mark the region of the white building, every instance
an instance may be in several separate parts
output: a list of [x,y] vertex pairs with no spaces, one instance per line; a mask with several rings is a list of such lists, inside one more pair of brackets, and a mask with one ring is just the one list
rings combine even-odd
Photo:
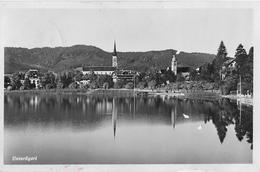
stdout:
[[29,69],[25,74],[25,78],[28,78],[29,79],[31,84],[35,84],[35,87],[37,90],[40,86],[40,84],[39,71],[35,69]]
[[84,75],[93,73],[99,75],[112,75],[113,73],[116,69],[115,67],[109,66],[85,66],[87,67],[82,67],[82,72]]
[[176,54],[173,54],[171,64],[171,71],[175,74],[173,75],[181,74],[184,78],[188,80],[189,78],[190,71],[190,67],[180,64],[178,64],[176,56],[180,53],[179,52],[178,50]]
[[175,55],[174,53],[172,58],[171,65],[171,69],[175,76],[176,74],[177,76],[177,60]]

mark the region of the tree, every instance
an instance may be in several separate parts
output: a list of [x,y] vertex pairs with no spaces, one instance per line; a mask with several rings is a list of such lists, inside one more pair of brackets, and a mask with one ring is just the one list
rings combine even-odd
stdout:
[[185,79],[181,74],[177,74],[176,82],[177,80],[177,82],[181,82],[185,81]]
[[79,81],[83,80],[84,76],[82,72],[76,72],[75,75],[74,79],[75,81]]
[[249,50],[248,56],[249,62],[253,63],[254,51],[254,47],[251,47]]
[[32,85],[29,79],[30,78],[27,78],[24,80],[23,89],[28,90],[32,88]]
[[51,89],[56,87],[56,84],[55,79],[56,79],[54,74],[50,72],[46,72],[48,73],[45,73],[41,79],[41,83],[42,87],[44,87],[46,89]]
[[64,86],[61,80],[59,79],[57,79],[56,82],[57,83],[56,86],[58,89],[63,89],[64,87]]
[[73,77],[74,79],[74,73],[71,71],[66,71],[60,74],[58,79],[60,83],[61,82],[63,84],[63,88],[65,88],[69,86],[74,80]]
[[126,89],[133,89],[134,87],[134,86],[133,82],[128,82],[125,86]]
[[231,75],[227,77],[226,77],[224,81],[222,81],[221,88],[221,90],[222,94],[226,95],[230,93],[230,91],[238,89],[237,88],[237,81],[238,83],[236,75]]
[[95,89],[98,88],[98,84],[97,81],[93,80],[94,81],[90,82],[89,86],[91,89]]
[[218,71],[217,73],[214,68],[214,64],[209,63],[207,64],[206,64],[200,67],[200,72],[199,76],[200,80],[204,80],[210,82],[217,81],[219,77]]
[[112,76],[108,75],[98,75],[96,80],[99,88],[103,87],[105,82],[106,83],[108,84],[108,87],[112,87],[114,83],[113,84],[113,80]]
[[70,89],[77,89],[79,87],[77,83],[76,82],[72,82],[69,86]]
[[4,76],[4,88],[7,88],[10,84],[11,86],[11,80],[8,76]]
[[235,57],[237,68],[240,75],[241,75],[245,72],[247,72],[247,69],[245,68],[246,66],[247,61],[248,63],[248,59],[247,56],[248,58],[246,51],[243,46],[244,45],[240,44],[239,45],[236,50]]
[[190,73],[190,80],[195,81],[199,79],[199,76],[196,70],[192,70]]
[[253,51],[253,47],[251,47],[248,54],[247,62],[245,66],[245,68],[247,72],[246,71],[243,75],[243,80],[245,83],[245,88],[247,91],[248,89],[250,93],[253,93],[253,58],[254,54]]
[[15,73],[12,75],[11,86],[12,84],[12,89],[18,90],[22,86],[21,79],[23,79],[23,74],[18,72],[19,73]]
[[104,90],[105,89],[108,89],[109,87],[109,83],[107,82],[106,81],[103,85]]
[[119,80],[114,84],[114,88],[117,88],[118,89],[123,87],[124,83],[124,81],[123,80]]
[[164,74],[165,80],[165,84],[166,82],[166,81],[173,82],[176,80],[176,77],[173,71],[169,70],[166,70]]
[[211,65],[212,66],[209,66],[208,70],[208,74],[213,81],[218,82],[220,79],[221,78],[220,73],[223,63],[227,60],[227,51],[223,41],[220,42],[222,43],[220,43],[216,57],[213,61]]
[[240,77],[241,75],[242,87],[242,92],[243,94],[247,92],[248,89],[251,94],[253,91],[253,47],[250,48],[248,56],[242,44],[238,44],[240,45],[237,47],[235,55],[236,59],[235,58],[236,62],[237,71],[239,75]]
[[148,87],[153,90],[154,88],[155,90],[156,82],[155,80],[154,80],[152,80],[148,82]]
[[147,84],[144,82],[140,82],[137,84],[137,88],[144,89],[145,88]]
[[218,71],[219,70],[223,63],[223,62],[227,60],[227,51],[223,41],[220,42],[222,43],[220,43],[216,57],[214,60],[215,67]]

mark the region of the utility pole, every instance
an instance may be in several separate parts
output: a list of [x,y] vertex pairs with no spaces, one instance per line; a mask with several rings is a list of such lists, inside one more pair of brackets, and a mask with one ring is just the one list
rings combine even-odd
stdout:
[[241,90],[242,92],[242,85],[241,78],[241,74],[240,77],[240,97],[242,94]]

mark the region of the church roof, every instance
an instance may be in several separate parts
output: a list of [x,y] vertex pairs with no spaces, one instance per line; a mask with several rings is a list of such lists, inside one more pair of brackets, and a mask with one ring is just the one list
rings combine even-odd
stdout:
[[177,72],[189,72],[190,71],[190,67],[184,66],[186,67],[182,66],[184,67],[179,67],[178,65],[177,70]]
[[115,67],[109,66],[85,66],[85,68],[84,66],[82,70],[85,71],[114,71],[117,69]]

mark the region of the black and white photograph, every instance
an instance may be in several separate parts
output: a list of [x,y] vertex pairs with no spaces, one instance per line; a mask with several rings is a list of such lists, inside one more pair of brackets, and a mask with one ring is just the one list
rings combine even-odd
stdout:
[[250,8],[216,8],[7,8],[2,11],[3,55],[3,123],[3,165],[57,165],[74,164],[79,165],[170,164],[253,164],[253,153],[255,148],[253,124],[254,108],[254,38],[254,10]]

